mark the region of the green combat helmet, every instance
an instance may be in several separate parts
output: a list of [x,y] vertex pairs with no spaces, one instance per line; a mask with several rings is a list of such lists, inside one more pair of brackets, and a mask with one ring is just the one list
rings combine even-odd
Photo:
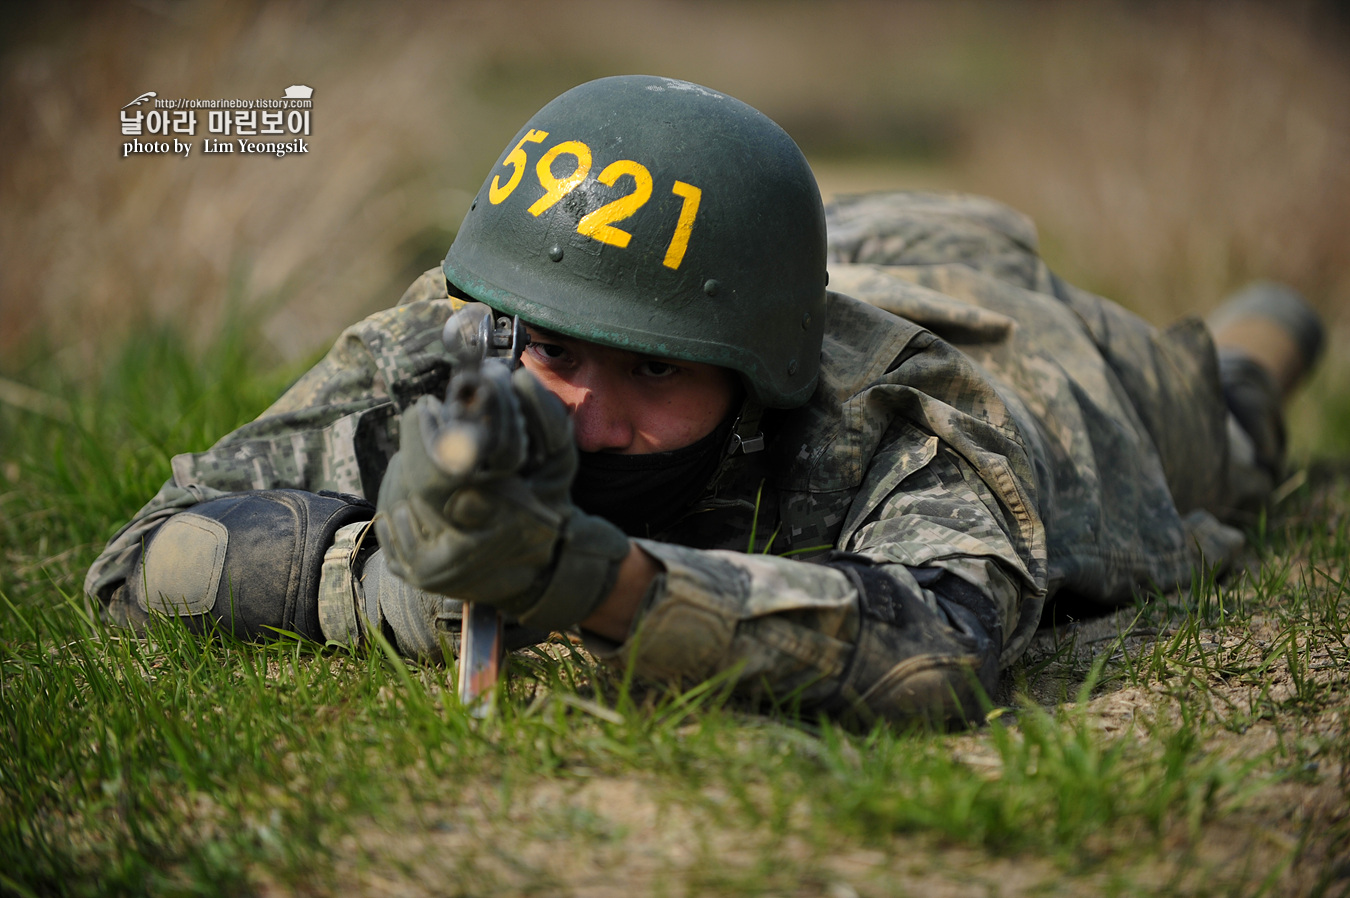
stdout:
[[768,407],[794,407],[808,400],[817,380],[824,321],[826,239],[824,215],[817,183],[799,148],[777,124],[746,104],[697,84],[652,76],[619,76],[588,82],[566,92],[541,109],[511,141],[477,195],[442,266],[449,284],[495,309],[571,337],[645,354],[722,366],[740,372],[753,399]]

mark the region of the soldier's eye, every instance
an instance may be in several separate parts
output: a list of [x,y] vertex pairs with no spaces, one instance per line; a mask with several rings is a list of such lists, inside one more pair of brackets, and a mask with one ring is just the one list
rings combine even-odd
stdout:
[[530,349],[546,359],[555,360],[563,358],[566,354],[564,348],[557,344],[545,343],[534,340],[530,341]]
[[675,373],[679,370],[677,366],[667,362],[656,360],[645,360],[639,364],[637,370],[639,374],[643,376],[660,378],[667,377]]

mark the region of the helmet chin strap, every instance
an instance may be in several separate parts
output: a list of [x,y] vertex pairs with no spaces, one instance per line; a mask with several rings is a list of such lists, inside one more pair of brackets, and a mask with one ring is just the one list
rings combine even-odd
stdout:
[[760,429],[760,421],[764,411],[764,406],[748,395],[742,402],[741,409],[732,427],[726,450],[726,456],[746,455],[763,450],[765,446],[765,438]]

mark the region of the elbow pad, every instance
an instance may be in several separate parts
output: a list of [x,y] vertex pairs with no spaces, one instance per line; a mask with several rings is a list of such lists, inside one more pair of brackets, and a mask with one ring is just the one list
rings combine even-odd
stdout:
[[828,710],[867,725],[879,718],[897,720],[921,719],[937,725],[950,721],[968,724],[983,719],[985,705],[997,686],[1002,634],[988,599],[976,588],[939,570],[911,569],[925,595],[914,591],[877,568],[864,563],[832,562],[855,584],[860,600],[860,628],[854,655]]
[[325,552],[341,526],[373,518],[375,508],[359,497],[327,492],[317,493],[288,489],[237,493],[202,503],[172,517],[153,535],[127,588],[141,610],[179,617],[195,633],[217,626],[241,639],[274,638],[277,630],[290,631],[312,640],[324,641],[317,609],[319,581]]

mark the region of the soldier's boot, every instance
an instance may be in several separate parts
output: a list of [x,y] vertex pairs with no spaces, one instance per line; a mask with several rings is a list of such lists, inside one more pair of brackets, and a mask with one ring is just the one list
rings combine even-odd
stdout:
[[1255,468],[1251,476],[1247,476],[1237,504],[1248,505],[1260,500],[1278,480],[1283,469],[1286,440],[1283,410],[1285,400],[1310,372],[1320,356],[1325,342],[1324,326],[1318,313],[1295,290],[1275,282],[1256,282],[1233,295],[1208,318],[1218,353],[1220,379],[1225,401],[1240,432],[1230,433],[1234,468],[1240,473],[1244,467]]

